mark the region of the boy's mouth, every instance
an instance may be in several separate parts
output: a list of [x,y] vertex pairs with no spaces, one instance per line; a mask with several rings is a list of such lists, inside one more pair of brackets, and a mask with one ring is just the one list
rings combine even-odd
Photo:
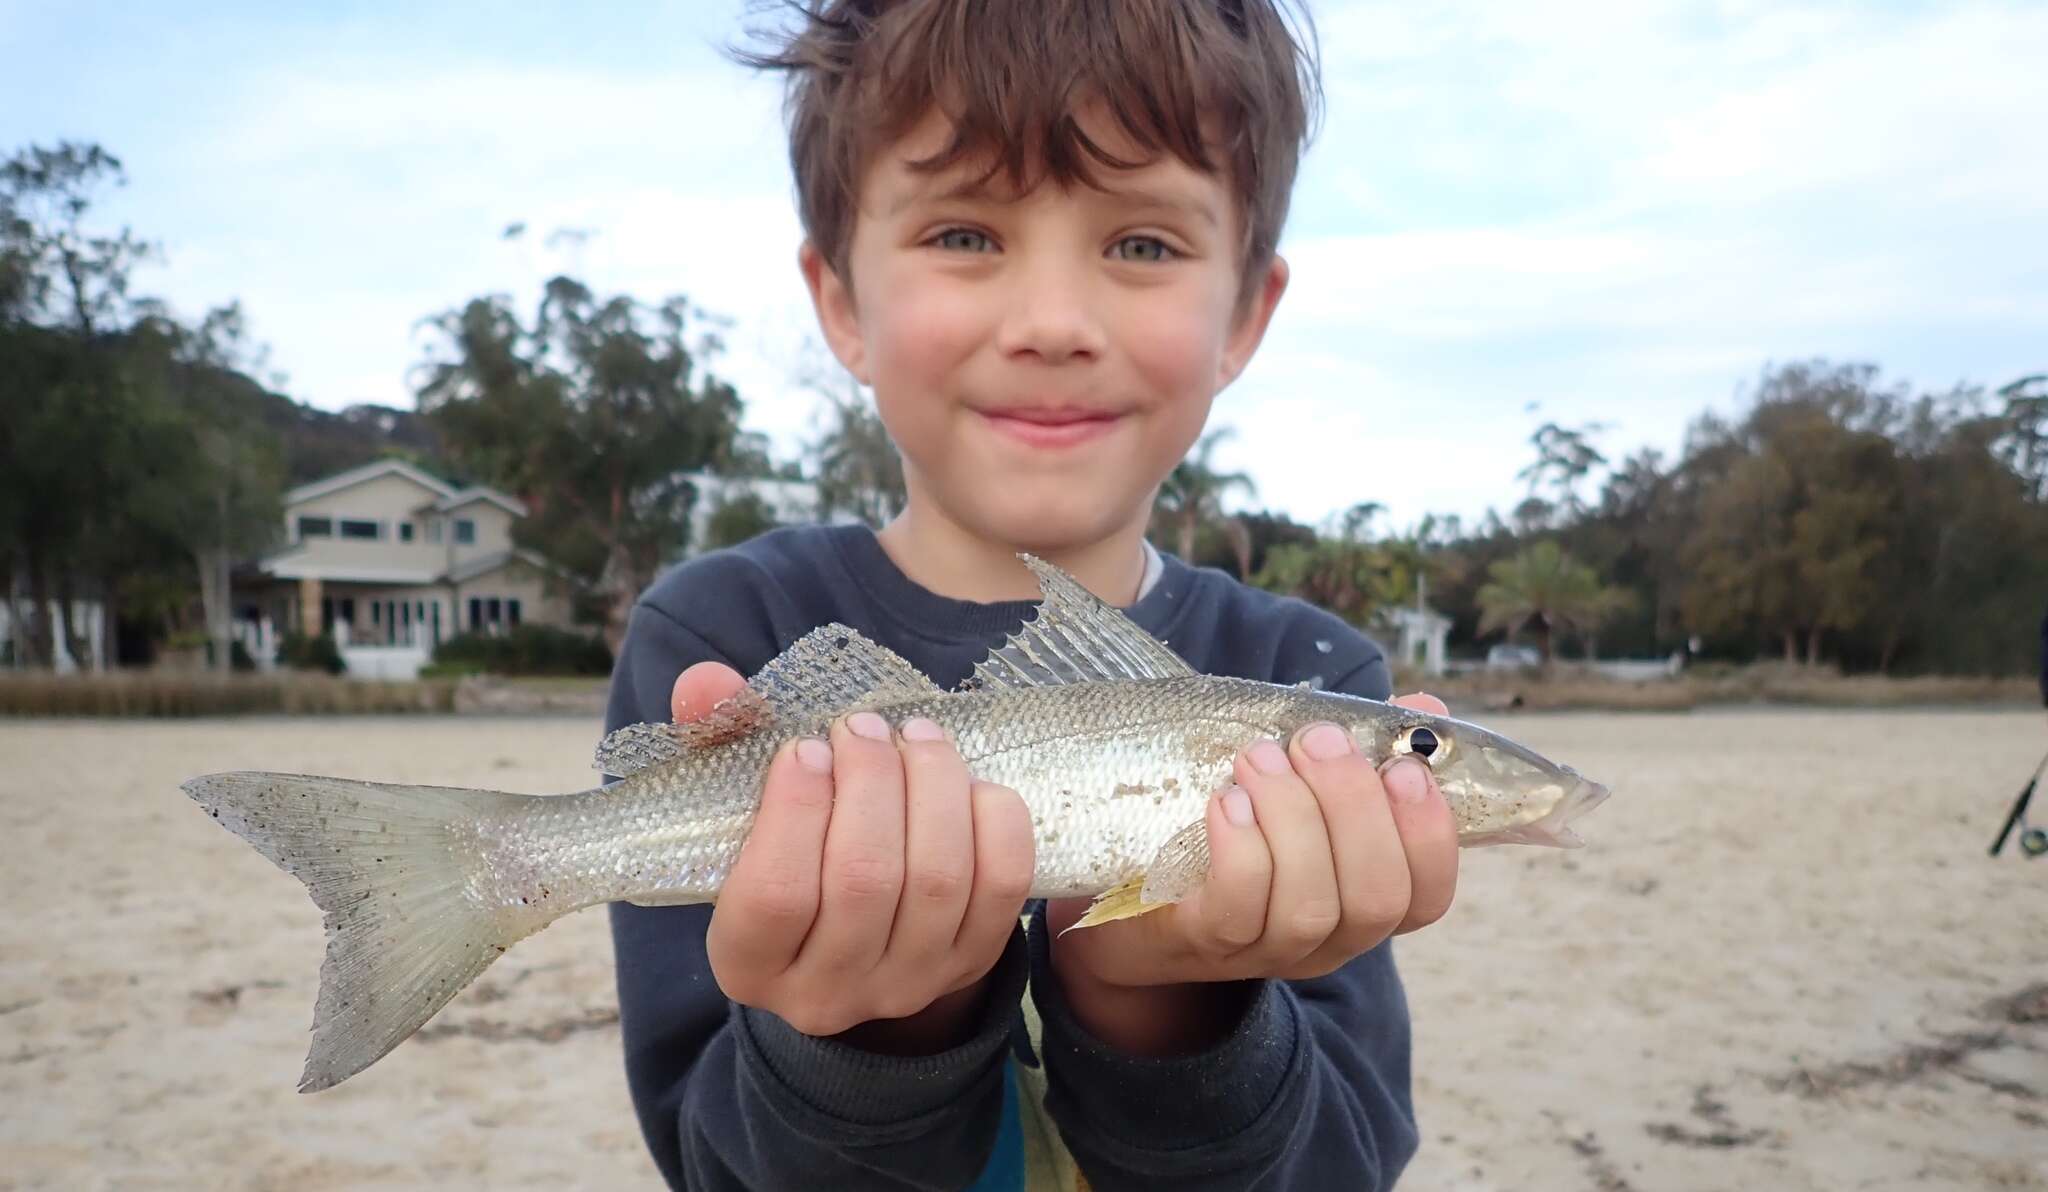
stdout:
[[980,410],[982,417],[996,430],[1007,437],[1033,447],[1052,448],[1072,446],[1098,437],[1108,432],[1122,418],[1119,413],[1080,407],[1020,407]]

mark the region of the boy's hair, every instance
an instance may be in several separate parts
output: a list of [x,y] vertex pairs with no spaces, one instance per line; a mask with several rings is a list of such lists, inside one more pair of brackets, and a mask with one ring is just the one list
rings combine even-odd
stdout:
[[[1021,192],[1041,183],[1096,185],[1096,169],[1139,166],[1165,152],[1204,173],[1223,173],[1243,217],[1239,260],[1246,299],[1274,253],[1319,94],[1312,28],[1304,11],[1300,38],[1285,17],[1286,0],[783,0],[802,16],[798,27],[771,36],[770,49],[735,55],[753,66],[787,71],[790,150],[804,231],[849,287],[847,263],[861,181],[876,152],[893,143],[936,106],[952,119],[955,136],[944,149],[912,165],[937,172],[964,160],[988,162],[983,184],[1000,174]],[[1074,117],[1077,106],[1097,101],[1147,157],[1122,161],[1086,135]]]

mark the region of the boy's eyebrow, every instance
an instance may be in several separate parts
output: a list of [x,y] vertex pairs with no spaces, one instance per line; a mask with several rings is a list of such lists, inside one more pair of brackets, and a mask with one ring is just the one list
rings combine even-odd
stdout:
[[[1211,204],[1201,199],[1146,187],[1123,187],[1102,186],[1093,188],[1106,197],[1128,206],[1176,211],[1200,219],[1213,226],[1220,226],[1221,220]],[[942,190],[936,190],[930,185],[908,188],[896,194],[886,207],[884,218],[892,217],[922,201],[940,202],[988,198],[987,186],[979,180],[965,178]]]

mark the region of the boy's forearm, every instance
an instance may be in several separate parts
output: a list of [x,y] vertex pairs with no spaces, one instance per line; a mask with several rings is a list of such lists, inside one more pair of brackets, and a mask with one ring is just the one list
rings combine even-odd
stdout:
[[1257,982],[1222,982],[1135,986],[1119,986],[1097,980],[1079,965],[1065,963],[1057,937],[1048,940],[1050,965],[1059,982],[1067,1009],[1091,1035],[1118,1051],[1137,1057],[1160,1057],[1190,1054],[1212,1046],[1242,1020],[1248,1001],[1257,991]]
[[941,996],[921,1012],[899,1019],[878,1019],[857,1025],[834,1037],[854,1048],[881,1055],[900,1056],[932,1055],[962,1045],[973,1036],[988,999],[992,981],[992,972],[967,987]]
[[1242,995],[1208,1045],[1148,1056],[1115,1045],[1082,1021],[1056,968],[1042,909],[1031,923],[1032,995],[1044,1027],[1041,1054],[1048,1076],[1047,1107],[1091,1186],[1102,1191],[1172,1186],[1191,1192],[1252,1192],[1309,1187],[1390,1188],[1416,1150],[1417,1136],[1410,1095],[1410,1036],[1407,1004],[1385,945],[1327,977],[1297,982],[1267,980],[1224,985]]

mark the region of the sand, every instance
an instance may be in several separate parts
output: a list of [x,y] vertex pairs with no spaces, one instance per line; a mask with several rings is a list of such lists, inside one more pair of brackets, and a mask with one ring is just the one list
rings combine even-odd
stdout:
[[[1585,826],[1592,846],[1576,853],[1501,849],[1466,852],[1458,901],[1444,922],[1397,945],[1417,1024],[1417,1099],[1425,1143],[1403,1186],[1421,1189],[2048,1189],[2048,862],[1984,855],[2009,801],[2048,742],[2048,721],[2037,711],[1756,712],[1501,717],[1506,730],[1613,783],[1620,793]],[[0,925],[0,1188],[654,1187],[622,1083],[605,916],[587,910],[520,945],[420,1035],[336,1091],[296,1094],[322,943],[317,913],[296,884],[193,808],[175,783],[208,769],[273,768],[541,792],[586,784],[594,721],[476,718],[0,723],[0,861],[9,895]]]

